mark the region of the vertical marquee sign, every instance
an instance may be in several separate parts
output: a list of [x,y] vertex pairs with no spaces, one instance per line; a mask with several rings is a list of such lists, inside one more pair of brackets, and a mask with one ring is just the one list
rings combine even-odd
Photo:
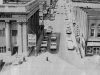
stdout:
[[36,46],[36,34],[28,34],[28,47]]

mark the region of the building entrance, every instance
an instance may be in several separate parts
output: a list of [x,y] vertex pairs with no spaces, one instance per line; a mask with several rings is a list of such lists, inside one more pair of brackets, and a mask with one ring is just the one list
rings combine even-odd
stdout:
[[100,47],[98,46],[88,46],[85,52],[86,56],[93,55],[91,56],[96,55],[100,55]]

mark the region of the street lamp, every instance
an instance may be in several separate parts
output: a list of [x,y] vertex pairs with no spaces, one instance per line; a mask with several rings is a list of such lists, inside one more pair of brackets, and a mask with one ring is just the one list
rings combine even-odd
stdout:
[[35,52],[35,56],[37,56],[37,50],[35,46],[34,48]]

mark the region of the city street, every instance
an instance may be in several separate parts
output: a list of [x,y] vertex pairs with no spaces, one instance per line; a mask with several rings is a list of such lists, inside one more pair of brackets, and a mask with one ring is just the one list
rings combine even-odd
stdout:
[[[68,37],[66,34],[66,26],[67,22],[71,21],[69,20],[65,20],[65,15],[60,13],[64,13],[65,11],[63,7],[62,6],[64,5],[60,5],[59,7],[58,5],[57,12],[55,18],[55,22],[54,20],[51,24],[49,21],[48,25],[49,24],[55,25],[53,27],[55,31],[56,29],[56,32],[60,32],[60,41],[59,50],[58,54],[55,54],[55,55],[64,60],[70,64],[86,72],[87,74],[88,75],[99,75],[100,74],[99,69],[100,69],[100,65],[99,60],[100,62],[100,56],[88,57],[81,58],[81,56],[78,50],[78,52],[75,51],[77,50],[73,51],[68,51],[67,46],[66,40]],[[72,15],[67,15],[69,17]],[[70,11],[68,10],[67,10],[68,12]],[[96,60],[96,62],[93,61]],[[68,14],[70,14],[69,12]]]
[[[34,57],[34,52],[31,53],[30,57],[26,57],[26,62],[22,62],[24,63],[20,65],[12,65],[6,68],[5,70],[1,71],[1,73],[0,75],[100,75],[100,56],[86,57],[81,58],[81,56],[79,52],[80,51],[76,52],[76,50],[68,50],[68,45],[66,40],[69,38],[70,38],[74,39],[74,37],[73,32],[68,38],[68,34],[66,34],[66,23],[67,25],[70,21],[70,19],[66,20],[65,21],[66,17],[66,16],[68,17],[72,16],[71,15],[69,11],[70,11],[69,8],[70,9],[67,5],[66,3],[66,5],[68,9],[65,9],[64,8],[65,1],[63,0],[59,0],[57,3],[58,7],[57,8],[57,12],[55,14],[55,19],[51,21],[46,17],[45,20],[45,30],[48,26],[52,26],[53,28],[53,33],[55,33],[57,37],[57,40],[55,41],[57,44],[57,49],[55,51],[51,51],[50,49],[50,45],[52,41],[51,40],[51,36],[54,34],[50,34],[48,35],[49,37],[48,46],[46,52],[40,53],[39,55],[35,56]],[[65,11],[68,11],[67,15],[65,13],[64,15]],[[41,39],[40,41],[41,42],[44,39]],[[41,44],[40,42],[39,46],[39,48]],[[72,27],[71,24],[70,27]],[[76,45],[76,43],[73,44]],[[43,38],[43,36],[41,37]]]

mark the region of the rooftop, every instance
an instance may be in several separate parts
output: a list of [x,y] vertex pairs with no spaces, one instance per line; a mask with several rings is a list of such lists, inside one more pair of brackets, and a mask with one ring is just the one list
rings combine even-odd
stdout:
[[100,15],[100,11],[99,10],[91,9],[82,8],[82,10],[86,12],[88,14],[86,15],[93,16],[99,16]]
[[25,12],[26,13],[32,10],[38,6],[38,0],[28,0],[30,1],[26,0],[27,1],[23,0],[24,1],[20,0],[19,2],[13,2],[9,1],[9,2],[5,4],[1,4],[0,7],[0,12]]
[[72,0],[72,2],[78,2],[89,3],[100,3],[100,1],[98,0]]

